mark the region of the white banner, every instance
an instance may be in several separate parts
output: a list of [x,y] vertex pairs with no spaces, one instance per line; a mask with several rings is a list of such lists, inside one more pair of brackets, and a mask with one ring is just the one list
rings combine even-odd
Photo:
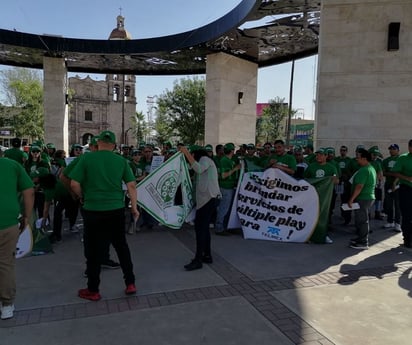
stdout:
[[[191,182],[186,161],[183,154],[178,152],[161,165],[137,185],[138,203],[144,209],[159,222],[164,225],[174,229],[179,229],[194,206],[192,183]],[[176,205],[175,200],[176,192],[180,191],[177,187],[181,186],[181,198],[184,202],[180,205]]]
[[271,168],[263,172],[250,172],[244,174],[236,201],[236,209],[245,239],[258,239],[288,242],[305,242],[309,240],[317,224],[320,208],[318,195],[316,189],[305,180],[297,180],[278,169]]

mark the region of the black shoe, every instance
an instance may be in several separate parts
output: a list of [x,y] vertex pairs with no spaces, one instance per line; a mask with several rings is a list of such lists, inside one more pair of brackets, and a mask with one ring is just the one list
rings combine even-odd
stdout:
[[230,236],[231,234],[229,232],[225,231],[215,231],[215,235],[222,236]]
[[205,256],[202,257],[202,262],[208,264],[209,264],[213,263],[213,258],[209,255]]
[[351,245],[353,243],[358,243],[359,242],[359,238],[354,238],[350,239],[350,241]]
[[116,269],[120,268],[120,264],[110,259],[106,262],[101,264],[102,269],[103,268],[110,269]]
[[368,244],[361,243],[359,242],[355,242],[357,243],[352,243],[350,244],[350,248],[352,248],[360,250],[367,250],[369,248],[368,245]]
[[195,259],[188,264],[183,267],[188,271],[197,270],[197,269],[201,269],[203,265],[202,266],[202,262]]

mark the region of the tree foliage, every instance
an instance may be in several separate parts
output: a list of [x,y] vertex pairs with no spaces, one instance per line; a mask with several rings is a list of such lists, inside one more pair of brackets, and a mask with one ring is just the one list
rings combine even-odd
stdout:
[[11,107],[9,111],[4,113],[7,118],[6,122],[12,129],[17,137],[28,137],[40,139],[44,139],[44,121],[43,98],[43,91],[42,80],[39,73],[33,70],[18,68],[0,71],[0,83],[4,96],[7,105]]
[[145,140],[145,138],[147,135],[149,130],[147,122],[145,121],[145,117],[143,113],[144,112],[136,112],[134,116],[131,117],[131,132],[134,138],[136,143],[139,143]]
[[155,127],[162,142],[169,139],[171,135],[177,135],[181,141],[187,144],[193,144],[204,139],[205,111],[205,80],[196,78],[186,78],[175,81],[173,90],[168,90],[157,98],[157,119]]
[[284,102],[284,99],[278,97],[269,101],[269,106],[263,109],[263,113],[256,123],[256,142],[272,142],[278,139],[285,139],[285,120],[288,116],[288,104]]

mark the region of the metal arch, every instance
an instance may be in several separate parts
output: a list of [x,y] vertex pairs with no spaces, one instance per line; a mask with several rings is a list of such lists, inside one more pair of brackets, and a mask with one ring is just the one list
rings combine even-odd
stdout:
[[89,40],[30,34],[0,29],[0,64],[37,68],[43,68],[43,56],[64,57],[67,69],[72,72],[103,73],[117,73],[141,75],[165,75],[205,73],[207,54],[223,52],[254,62],[260,67],[272,65],[315,54],[317,53],[320,18],[320,0],[243,0],[237,7],[227,14],[214,22],[194,30],[179,34],[148,39],[130,40]]

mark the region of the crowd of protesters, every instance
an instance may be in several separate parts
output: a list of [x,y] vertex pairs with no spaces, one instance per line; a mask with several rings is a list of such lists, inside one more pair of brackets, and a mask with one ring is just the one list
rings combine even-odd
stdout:
[[[0,163],[14,161],[5,165],[4,171],[15,171],[16,176],[10,176],[11,185],[0,187],[0,209],[5,210],[14,207],[10,213],[15,219],[7,224],[0,220],[0,252],[14,251],[18,236],[14,236],[27,224],[26,219],[32,211],[41,220],[41,227],[51,223],[50,241],[57,244],[62,241],[64,217],[68,218],[69,232],[78,233],[80,228],[76,225],[79,212],[82,216],[84,224],[83,234],[86,263],[87,288],[79,290],[79,297],[95,301],[99,299],[100,267],[123,269],[126,288],[125,294],[136,293],[132,261],[125,234],[132,235],[144,227],[150,229],[157,224],[151,215],[137,207],[136,184],[150,174],[154,150],[153,146],[142,143],[137,147],[123,145],[116,149],[116,138],[112,132],[106,131],[91,139],[87,151],[80,144],[72,144],[68,158],[64,150],[57,149],[53,143],[33,142],[27,154],[21,148],[21,141],[18,137],[11,140],[12,147],[5,151]],[[408,144],[408,152],[401,154],[398,144],[390,144],[387,156],[376,146],[368,148],[358,144],[352,158],[346,146],[341,145],[338,155],[332,147],[314,149],[312,145],[287,147],[281,139],[257,147],[253,144],[244,144],[237,147],[233,143],[219,144],[213,149],[212,145],[186,147],[179,143],[175,149],[170,142],[164,144],[161,154],[166,160],[179,151],[183,153],[189,164],[195,182],[196,216],[194,224],[196,236],[196,250],[194,259],[183,267],[189,271],[200,269],[204,263],[212,264],[210,229],[218,236],[227,236],[234,233],[226,227],[242,165],[246,171],[263,171],[270,168],[278,169],[297,179],[329,177],[335,186],[330,206],[329,223],[333,222],[332,215],[338,195],[341,203],[349,205],[346,210],[341,210],[342,225],[350,225],[353,216],[357,235],[348,245],[355,249],[368,249],[369,219],[383,220],[387,216],[384,228],[403,233],[404,247],[412,248],[412,226],[409,200],[412,196],[412,139]],[[0,273],[3,266],[13,267],[0,277],[0,305],[3,319],[12,317],[15,290],[14,275],[14,262],[0,255]],[[16,213],[16,200],[7,195],[22,192],[25,210]],[[110,259],[110,244],[116,251],[120,264]],[[17,215],[24,214],[18,227]],[[326,243],[334,242],[327,235]],[[127,188],[119,188],[122,181]]]

